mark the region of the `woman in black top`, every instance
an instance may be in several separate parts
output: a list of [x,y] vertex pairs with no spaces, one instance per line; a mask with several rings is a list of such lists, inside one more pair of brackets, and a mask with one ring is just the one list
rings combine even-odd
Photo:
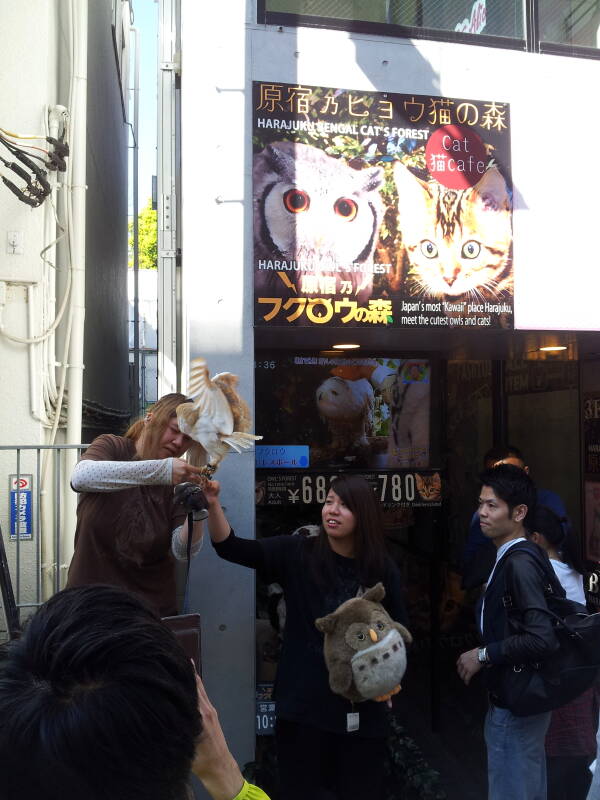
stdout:
[[[399,571],[385,550],[380,507],[369,484],[361,475],[343,475],[333,480],[322,511],[322,527],[317,538],[279,536],[257,540],[238,539],[230,528],[218,500],[219,487],[216,482],[208,483],[205,491],[209,504],[209,529],[217,554],[228,560],[258,570],[267,582],[276,581],[282,585],[286,602],[286,622],[276,684],[277,716],[276,736],[282,797],[288,800],[379,800],[382,790],[386,736],[388,730],[387,711],[384,704],[368,701],[354,706],[347,700],[331,692],[323,652],[323,635],[315,628],[315,620],[332,612],[342,603],[379,581],[385,585],[386,595],[383,604],[394,620],[406,623]],[[359,715],[358,731],[348,732],[352,725],[348,715],[355,712]]]

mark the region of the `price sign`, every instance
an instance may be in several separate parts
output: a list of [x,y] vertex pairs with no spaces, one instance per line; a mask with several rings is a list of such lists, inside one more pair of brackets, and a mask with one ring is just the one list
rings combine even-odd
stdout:
[[[372,484],[377,498],[382,503],[411,507],[427,506],[432,507],[441,505],[441,479],[438,471],[426,470],[417,472],[407,471],[360,472]],[[335,473],[310,472],[296,473],[275,473],[257,470],[257,483],[256,492],[258,505],[304,505],[324,503],[332,480],[336,477]]]

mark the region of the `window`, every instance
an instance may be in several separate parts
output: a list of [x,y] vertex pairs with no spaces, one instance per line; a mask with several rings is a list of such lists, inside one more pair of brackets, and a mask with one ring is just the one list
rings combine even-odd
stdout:
[[522,0],[425,0],[266,0],[266,13],[290,14],[334,20],[341,20],[435,30],[516,38],[523,39],[523,13]]
[[559,54],[600,58],[600,0],[258,0],[258,20],[262,23],[278,25],[298,25],[335,28],[367,33],[460,42]]
[[594,48],[598,48],[600,35],[600,0],[544,0],[539,0],[539,37],[541,42]]

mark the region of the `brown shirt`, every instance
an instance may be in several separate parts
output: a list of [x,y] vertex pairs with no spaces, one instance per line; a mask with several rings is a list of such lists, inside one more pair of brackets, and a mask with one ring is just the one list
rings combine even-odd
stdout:
[[[95,583],[103,583],[125,588],[136,593],[161,615],[176,614],[175,562],[171,552],[171,532],[185,521],[185,512],[182,506],[173,504],[173,486],[139,486],[134,488],[107,492],[82,492],[78,504],[74,555],[70,565],[67,585],[71,587]],[[81,458],[97,461],[129,461],[137,457],[133,440],[107,434],[95,439]]]

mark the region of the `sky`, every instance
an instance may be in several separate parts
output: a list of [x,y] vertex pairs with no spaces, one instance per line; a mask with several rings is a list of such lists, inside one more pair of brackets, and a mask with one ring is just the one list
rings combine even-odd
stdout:
[[[138,190],[140,211],[151,197],[152,183],[152,175],[156,174],[157,110],[158,4],[157,0],[132,0],[134,15],[134,26],[139,30],[140,46],[140,81]],[[129,213],[132,214],[132,192],[130,191]],[[130,175],[133,174],[132,160],[130,160]],[[133,122],[133,104],[129,115]]]

